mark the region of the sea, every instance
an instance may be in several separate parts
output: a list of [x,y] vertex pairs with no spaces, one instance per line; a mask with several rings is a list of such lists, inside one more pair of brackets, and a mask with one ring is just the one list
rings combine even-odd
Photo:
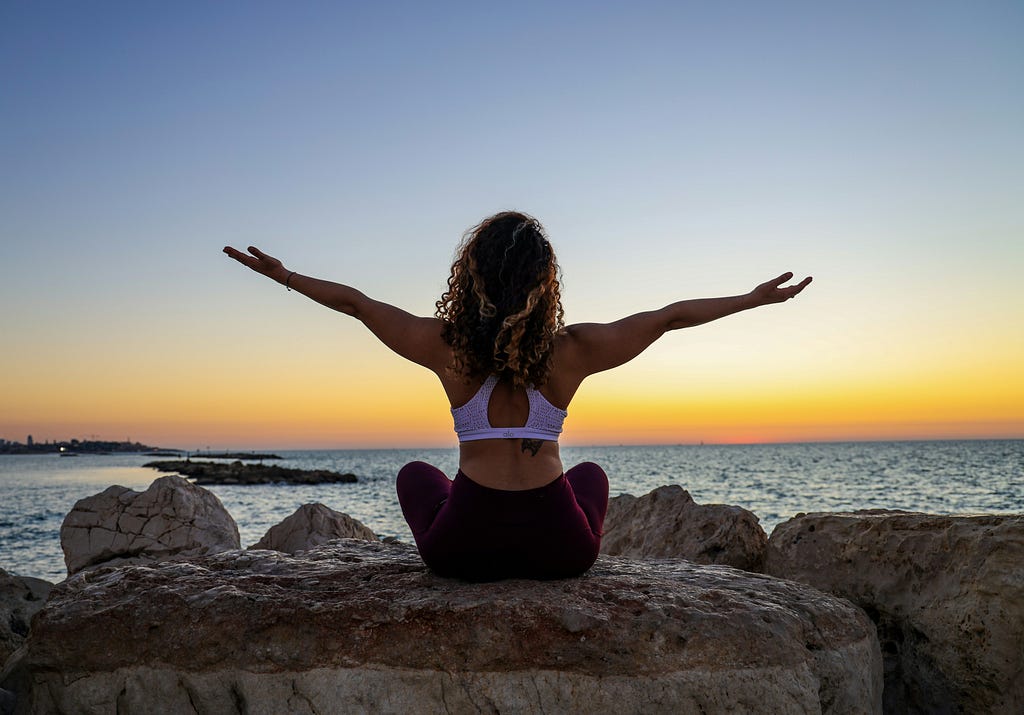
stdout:
[[[626,493],[641,496],[662,485],[677,484],[688,490],[696,502],[740,505],[756,514],[766,532],[798,513],[883,508],[943,514],[1024,513],[1024,440],[973,440],[730,445],[617,446],[562,447],[565,467],[584,461],[601,463],[609,476],[611,496]],[[142,465],[157,458],[143,454],[81,455],[71,458],[49,455],[0,455],[0,567],[10,573],[58,582],[67,576],[58,536],[62,520],[77,501],[115,484],[142,491],[161,474]],[[428,461],[453,476],[458,464],[457,448],[439,449],[284,451],[274,463],[302,469],[326,469],[357,474],[358,483],[309,486],[278,484],[251,486],[210,486],[238,524],[243,548],[255,543],[271,528],[304,504],[317,501],[357,519],[382,536],[412,542],[394,491],[395,474],[408,461]]]

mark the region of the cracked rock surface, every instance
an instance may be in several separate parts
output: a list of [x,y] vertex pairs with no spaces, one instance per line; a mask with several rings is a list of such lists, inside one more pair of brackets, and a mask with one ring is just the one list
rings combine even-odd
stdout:
[[800,581],[849,599],[866,610],[876,622],[885,662],[885,711],[895,713],[1024,713],[1024,556],[1024,515],[944,516],[883,510],[868,510],[849,513],[802,514],[776,527],[770,538],[765,572]]
[[19,693],[18,712],[174,713],[501,712],[683,713],[700,712],[877,713],[881,706],[881,658],[873,624],[858,607],[804,585],[720,566],[700,566],[678,560],[639,561],[603,556],[583,578],[550,581],[513,580],[471,584],[432,575],[411,546],[349,539],[332,542],[295,556],[269,551],[231,551],[180,561],[84,571],[57,585],[1,686]]
[[111,486],[101,493],[79,500],[63,521],[60,532],[61,545],[69,575],[97,565],[146,562],[222,551],[241,547],[236,523],[215,495],[179,476],[167,476],[155,480],[147,490],[139,492],[120,486]]

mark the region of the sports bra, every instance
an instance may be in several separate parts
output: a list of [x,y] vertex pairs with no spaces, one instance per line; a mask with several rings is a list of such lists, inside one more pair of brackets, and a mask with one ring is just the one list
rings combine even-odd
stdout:
[[488,406],[491,395],[498,382],[498,377],[492,374],[484,382],[478,391],[467,403],[451,410],[454,421],[454,427],[460,442],[464,442],[488,439],[536,439],[558,441],[567,412],[551,404],[539,391],[532,387],[526,388],[529,404],[529,416],[524,427],[491,427],[488,416]]

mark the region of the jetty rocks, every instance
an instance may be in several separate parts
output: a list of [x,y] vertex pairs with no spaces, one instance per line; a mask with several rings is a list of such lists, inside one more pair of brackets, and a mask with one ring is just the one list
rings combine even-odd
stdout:
[[[587,575],[567,580],[466,583],[432,575],[411,546],[380,540],[360,522],[320,504],[305,504],[248,550],[240,550],[234,523],[214,495],[178,476],[168,476],[139,493],[118,486],[79,502],[68,516],[61,534],[88,551],[68,557],[70,577],[53,588],[45,604],[23,579],[0,583],[12,595],[10,655],[0,674],[0,713],[311,713],[323,712],[852,713],[981,713],[1017,715],[1024,705],[1024,515],[943,516],[887,511],[800,515],[776,527],[766,544],[749,511],[721,505],[698,505],[680,487],[664,487],[642,497],[618,496],[609,508],[609,542],[633,558],[603,554]],[[693,561],[718,559],[763,567],[764,574]],[[136,544],[119,552],[111,544]]]
[[358,479],[355,474],[334,472],[329,470],[307,470],[282,467],[277,465],[245,464],[240,459],[229,463],[204,461],[174,460],[149,462],[143,465],[167,473],[176,473],[189,478],[197,485],[249,485],[282,483],[299,484],[356,483]]
[[945,516],[881,510],[800,515],[776,527],[770,537],[765,572],[800,581],[847,599],[863,608],[876,623],[885,662],[884,709],[890,713],[1024,713],[1024,538],[1024,515]]
[[18,693],[17,713],[180,713],[469,712],[703,713],[879,713],[882,667],[874,626],[858,607],[807,586],[720,566],[698,566],[679,560],[639,561],[603,556],[586,576],[567,580],[466,583],[432,575],[411,546],[341,539],[294,556],[270,551],[231,551],[180,561],[84,571],[57,585],[34,621],[26,647],[9,662],[2,686]]

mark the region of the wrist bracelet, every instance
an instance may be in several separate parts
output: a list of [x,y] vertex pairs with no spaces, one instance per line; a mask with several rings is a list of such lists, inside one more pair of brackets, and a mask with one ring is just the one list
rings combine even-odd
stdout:
[[290,291],[292,290],[289,285],[291,278],[295,275],[296,271],[292,271],[286,279],[285,285],[287,290]]

